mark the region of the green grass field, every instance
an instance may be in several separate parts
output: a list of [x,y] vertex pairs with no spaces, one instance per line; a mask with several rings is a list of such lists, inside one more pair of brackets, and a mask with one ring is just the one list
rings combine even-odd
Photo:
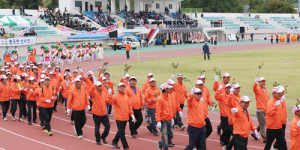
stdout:
[[[263,62],[263,66],[258,77],[262,76],[266,78],[266,86],[271,97],[271,91],[273,87],[273,83],[276,82],[283,86],[288,85],[287,89],[288,93],[286,93],[286,100],[289,120],[293,118],[292,107],[300,96],[300,88],[299,84],[300,76],[300,61],[299,57],[300,55],[299,46],[288,46],[286,47],[270,48],[254,50],[241,51],[221,53],[215,53],[211,55],[211,60],[203,61],[203,55],[199,55],[151,60],[138,62],[135,62],[128,64],[133,66],[129,71],[130,76],[135,76],[138,80],[138,87],[141,88],[143,83],[147,80],[146,76],[149,71],[153,73],[159,87],[163,83],[173,75],[173,69],[171,65],[172,62],[176,63],[179,62],[179,66],[175,73],[176,74],[182,74],[190,80],[194,84],[201,70],[205,70],[204,75],[207,77],[205,85],[209,88],[213,101],[217,101],[213,97],[215,93],[212,88],[215,75],[213,68],[216,67],[223,73],[227,72],[232,76],[230,82],[232,85],[232,79],[235,78],[235,82],[239,83],[242,86],[240,95],[248,95],[252,101],[249,108],[251,115],[256,115],[255,109],[256,107],[255,96],[252,90],[253,84],[258,72],[258,66]],[[110,72],[112,81],[114,81],[116,85],[120,80],[124,73],[124,64],[117,65],[108,67],[107,71]],[[189,92],[193,86],[189,82],[184,82]],[[98,71],[95,76],[98,76]]]

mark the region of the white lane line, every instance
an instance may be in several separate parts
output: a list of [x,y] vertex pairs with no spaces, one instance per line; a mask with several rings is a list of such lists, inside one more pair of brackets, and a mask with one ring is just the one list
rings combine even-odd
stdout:
[[63,150],[65,149],[63,149],[58,147],[48,144],[35,140],[27,137],[13,132],[6,129],[0,127],[0,129],[7,132],[15,135],[26,139],[37,143],[51,147],[56,149]]

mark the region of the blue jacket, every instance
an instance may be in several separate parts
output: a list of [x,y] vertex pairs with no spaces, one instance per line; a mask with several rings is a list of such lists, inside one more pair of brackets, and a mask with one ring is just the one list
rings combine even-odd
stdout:
[[206,43],[204,46],[203,44],[203,51],[204,53],[208,53],[209,51],[209,47]]

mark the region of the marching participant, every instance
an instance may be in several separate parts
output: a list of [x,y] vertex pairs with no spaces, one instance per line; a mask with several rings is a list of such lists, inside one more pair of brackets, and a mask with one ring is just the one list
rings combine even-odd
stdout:
[[197,87],[192,89],[190,97],[187,99],[188,111],[188,127],[187,131],[189,135],[189,145],[184,149],[187,150],[193,150],[194,148],[195,147],[200,150],[206,150],[206,138],[205,119],[204,119],[207,115],[202,111],[198,111],[204,108],[205,107],[203,103],[204,102],[202,96],[203,92],[198,88]]
[[[64,79],[60,85],[59,90],[59,91],[62,95],[63,99],[62,104],[64,100],[65,103],[65,110],[67,106],[68,96],[70,88],[72,85],[73,84],[71,80],[70,79],[70,75],[69,73],[65,73],[64,75]],[[60,105],[63,106],[63,104]]]
[[92,61],[93,61],[95,53],[95,48],[93,43],[92,42],[91,47],[89,51],[89,56],[90,56]]
[[42,108],[43,108],[42,105],[42,101],[40,96],[42,93],[42,88],[44,85],[44,79],[40,79],[39,82],[39,88],[36,89],[35,92],[34,92],[37,98],[37,105],[39,113],[39,118],[41,122],[40,125],[43,130],[45,129],[45,120]]
[[7,77],[5,75],[1,75],[0,80],[1,78],[0,88],[0,92],[1,98],[0,100],[2,108],[3,120],[6,121],[7,121],[7,119],[6,115],[9,109],[10,103],[10,99],[11,91],[10,86],[7,82]]
[[86,122],[86,118],[85,109],[87,105],[88,109],[89,110],[90,110],[90,106],[88,92],[86,89],[81,87],[81,80],[78,78],[76,78],[75,81],[75,88],[71,89],[69,92],[67,104],[67,113],[70,114],[70,110],[72,106],[72,116],[74,117],[75,125],[74,127],[75,133],[79,137],[77,138],[82,139],[82,133],[83,135],[82,129]]
[[285,141],[284,132],[285,132],[282,128],[282,116],[283,112],[282,107],[281,98],[284,94],[284,88],[280,87],[274,87],[272,91],[273,98],[269,101],[268,100],[266,115],[266,129],[267,140],[266,144],[264,148],[266,150],[270,150],[272,144],[275,138],[278,143],[278,148],[282,150],[287,150],[286,139]]
[[8,51],[5,56],[4,64],[6,67],[6,64],[11,62],[11,56],[10,51]]
[[27,73],[22,73],[21,78],[21,84],[23,88],[20,98],[23,102],[22,111],[23,109],[23,115],[25,119],[27,116],[27,112],[26,103],[27,105],[26,96],[26,92],[27,90],[24,86],[28,84],[27,81],[28,81],[28,77]]
[[[105,78],[106,76],[106,85],[108,89],[108,91],[111,91],[113,96],[115,93],[114,92],[114,88],[113,90],[114,83],[110,78],[110,73],[109,72],[105,72],[104,75]],[[112,108],[113,107],[109,104],[107,104],[107,109],[109,117],[110,116],[112,116],[111,112]]]
[[[106,77],[102,77],[101,83],[102,85],[102,91],[107,92],[105,93],[109,94],[108,89],[108,85],[106,83]],[[99,82],[100,82],[100,81],[99,80]],[[107,105],[106,106],[107,108]]]
[[44,60],[44,64],[50,66],[51,58],[51,56],[49,52],[49,49],[45,49]]
[[64,53],[61,47],[59,48],[58,49],[58,61],[63,67],[65,57]]
[[[261,77],[259,79],[255,78],[255,82],[253,86],[253,91],[255,95],[256,99],[256,111],[257,117],[259,124],[257,128],[257,131],[261,133],[261,137],[263,138],[263,142],[266,143],[267,137],[266,138],[265,125],[265,117],[267,108],[267,104],[270,99],[268,91],[266,87],[265,86],[265,78]],[[258,140],[254,134],[253,132],[251,135],[255,140]],[[258,85],[259,83],[259,87],[257,87]]]
[[236,107],[231,109],[231,111],[234,115],[233,131],[234,145],[235,149],[242,150],[247,150],[247,145],[248,141],[249,131],[250,130],[254,131],[255,136],[258,140],[259,139],[259,135],[256,128],[253,124],[250,114],[247,108],[249,107],[249,102],[251,102],[248,96],[242,96],[240,99],[239,105]]
[[[107,144],[106,138],[108,135],[110,127],[109,119],[107,115],[106,108],[106,100],[109,94],[104,91],[102,91],[102,85],[100,81],[95,80],[95,82],[92,86],[89,92],[89,93],[92,98],[94,103],[93,104],[92,108],[93,118],[95,125],[95,133],[96,141],[97,145],[101,145],[101,141],[102,139],[103,143]],[[100,134],[99,130],[100,128],[100,123],[102,123],[105,128],[104,127],[104,131],[100,137]],[[112,94],[110,93],[109,93],[110,95]]]
[[[50,84],[50,86],[54,88],[56,92],[58,92],[58,87],[59,89],[60,84],[58,80],[54,78],[54,74],[51,70],[51,72],[49,72]],[[57,106],[57,101],[55,101],[53,107],[53,111],[57,112],[56,108]],[[57,93],[53,93],[56,94],[57,94]]]
[[12,113],[12,120],[15,120],[15,113],[17,109],[17,103],[19,106],[19,121],[22,121],[23,103],[22,99],[21,101],[20,99],[21,91],[23,90],[22,85],[20,80],[22,79],[17,75],[16,76],[15,74],[14,79],[11,85],[12,102],[12,106],[13,105],[11,113]]
[[[150,86],[149,81],[152,77],[153,79],[153,74],[152,73],[148,73],[147,76],[147,81],[145,81],[142,87],[142,93],[145,97],[145,92],[148,87]],[[148,107],[146,102],[145,109],[145,120],[149,125],[150,123],[150,115],[148,111]]]
[[293,120],[291,121],[290,126],[290,139],[291,143],[290,150],[298,150],[300,146],[299,138],[300,136],[299,137],[300,129],[300,106],[299,104],[294,106],[293,107],[293,112],[295,115]]
[[81,58],[83,62],[86,58],[85,59],[86,52],[86,48],[87,50],[86,45],[87,44],[82,44],[81,54]]
[[81,45],[79,44],[76,45],[77,58],[77,62],[80,63],[81,61],[81,53],[82,49],[81,51]]
[[55,102],[57,98],[56,99],[56,95],[55,97],[56,89],[52,86],[51,86],[50,82],[50,78],[48,77],[46,77],[44,82],[44,86],[42,87],[42,91],[39,96],[41,98],[42,104],[42,109],[45,120],[45,127],[44,132],[50,135],[49,136],[53,135],[52,134],[52,132],[51,128],[50,123],[52,116],[54,104],[54,100]]
[[160,91],[156,86],[156,80],[153,78],[152,77],[149,81],[149,87],[145,90],[144,95],[145,102],[147,103],[148,107],[149,116],[151,117],[151,121],[150,125],[147,126],[147,128],[150,132],[154,134],[154,136],[158,136],[158,132],[156,128],[155,109],[156,111],[156,100],[159,95],[160,95]]
[[[45,46],[43,45],[41,45],[40,50],[41,57],[41,61],[45,61],[42,59],[44,58],[43,55],[44,57]],[[28,48],[28,50],[29,50],[29,49]]]
[[[114,109],[116,122],[118,129],[118,131],[115,137],[111,143],[112,146],[117,149],[121,149],[120,148],[118,145],[118,140],[119,142],[120,138],[123,146],[123,149],[125,149],[129,150],[129,148],[125,135],[125,130],[128,119],[129,120],[134,122],[135,120],[135,116],[134,116],[130,102],[130,101],[127,96],[126,98],[124,91],[125,91],[125,86],[123,83],[119,83],[118,86],[118,93],[112,96],[110,95],[108,99],[107,98],[107,103],[114,105]],[[131,119],[129,117],[130,115]]]
[[133,110],[136,121],[134,124],[133,118],[130,118],[129,122],[130,132],[131,130],[131,135],[133,138],[137,138],[137,134],[138,134],[137,130],[141,125],[143,120],[142,111],[144,108],[145,104],[142,95],[141,90],[136,86],[137,80],[134,76],[132,76],[129,81],[130,81],[130,87],[127,87],[125,90],[125,94],[129,97],[127,98],[131,101],[132,109]]
[[36,65],[36,57],[35,59],[36,55],[36,49],[34,48],[35,49],[30,48],[29,51],[30,49],[30,55],[28,57],[28,61],[31,65],[32,64]]
[[129,74],[124,74],[126,75],[122,77],[120,81],[120,82],[124,83],[124,84],[127,88],[129,86],[129,82],[130,76]]
[[19,61],[18,60],[18,56],[17,51],[18,50],[14,49],[12,51],[12,58],[14,61],[15,62]]
[[84,47],[85,53],[85,60],[88,60],[90,57],[89,52],[89,48],[85,43]]
[[36,95],[35,97],[34,92],[37,87],[37,85],[35,83],[35,78],[33,77],[29,77],[29,83],[28,83],[24,85],[23,83],[23,85],[25,89],[24,89],[27,102],[28,112],[28,125],[32,125],[31,118],[31,107],[33,111],[33,123],[37,123],[36,120],[36,111],[37,107],[36,102]]

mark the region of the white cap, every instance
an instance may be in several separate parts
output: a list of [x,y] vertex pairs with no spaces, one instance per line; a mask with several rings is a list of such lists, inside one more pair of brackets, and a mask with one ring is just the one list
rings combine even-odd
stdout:
[[81,76],[83,75],[78,75],[77,78],[79,78],[79,79],[84,77]]
[[38,69],[38,67],[34,66],[33,69]]
[[136,77],[132,76],[130,79],[130,80],[133,79],[137,80]]
[[154,78],[150,78],[149,82],[156,81]]
[[40,79],[39,83],[40,82],[44,82],[44,79]]
[[199,84],[203,84],[202,80],[197,80],[196,82],[197,86]]
[[229,73],[225,73],[224,72],[223,77],[231,77]]
[[41,62],[36,63],[39,65],[40,65],[43,63]]
[[231,84],[227,84],[226,83],[225,88],[227,87],[231,87]]
[[121,86],[125,86],[125,84],[124,83],[120,83],[119,82],[118,87]]
[[200,93],[198,92],[203,93],[199,88],[198,88],[196,88],[194,93]]
[[92,75],[95,74],[91,71],[88,71],[87,74],[88,75]]
[[41,78],[45,78],[46,76],[47,75],[43,74],[39,77]]
[[247,96],[243,96],[240,98],[240,102],[251,102],[249,97]]
[[26,66],[26,70],[28,67],[30,70],[30,66]]
[[264,77],[260,77],[258,81],[260,81],[258,82],[262,81],[266,79]]
[[64,76],[69,75],[70,77],[70,74],[69,73],[65,73]]
[[25,66],[21,65],[20,64],[19,68],[23,68]]
[[73,73],[75,72],[79,72],[76,70],[74,70]]
[[205,75],[199,75],[198,77],[198,81],[200,79],[206,78]]
[[50,78],[49,77],[45,77],[44,81],[45,80],[50,80]]
[[152,73],[148,73],[147,76],[153,76],[153,74]]
[[103,75],[102,80],[106,80],[106,76],[105,78]]
[[97,81],[96,86],[101,86],[103,84],[101,82]]
[[2,67],[1,71],[5,71],[4,67],[3,69]]
[[130,75],[129,74],[125,74],[125,78],[130,77]]
[[25,73],[22,73],[21,75],[22,77],[26,77],[29,76]]
[[49,76],[51,74],[55,74],[52,72],[53,71],[49,72]]
[[171,79],[169,79],[165,82],[170,85],[171,84],[172,85],[176,83]]
[[31,63],[30,66],[33,66],[35,64]]
[[41,71],[41,74],[46,74],[46,71]]
[[29,80],[35,80],[35,78],[34,77],[30,77]]
[[2,79],[6,79],[8,78],[4,75],[3,76],[2,74],[0,78]]
[[15,65],[19,65],[18,62],[15,62]]
[[73,81],[77,82],[75,81],[82,81],[78,78],[74,78],[76,79]]
[[18,79],[21,79],[20,76],[16,75],[15,74],[14,79],[20,80]]
[[164,90],[169,88],[173,88],[173,86],[171,86],[166,83],[165,83],[161,85],[161,90]]
[[235,88],[240,88],[240,86],[237,82],[236,84],[233,84],[232,87]]
[[11,76],[11,73],[9,72],[7,72],[6,75],[10,74]]

